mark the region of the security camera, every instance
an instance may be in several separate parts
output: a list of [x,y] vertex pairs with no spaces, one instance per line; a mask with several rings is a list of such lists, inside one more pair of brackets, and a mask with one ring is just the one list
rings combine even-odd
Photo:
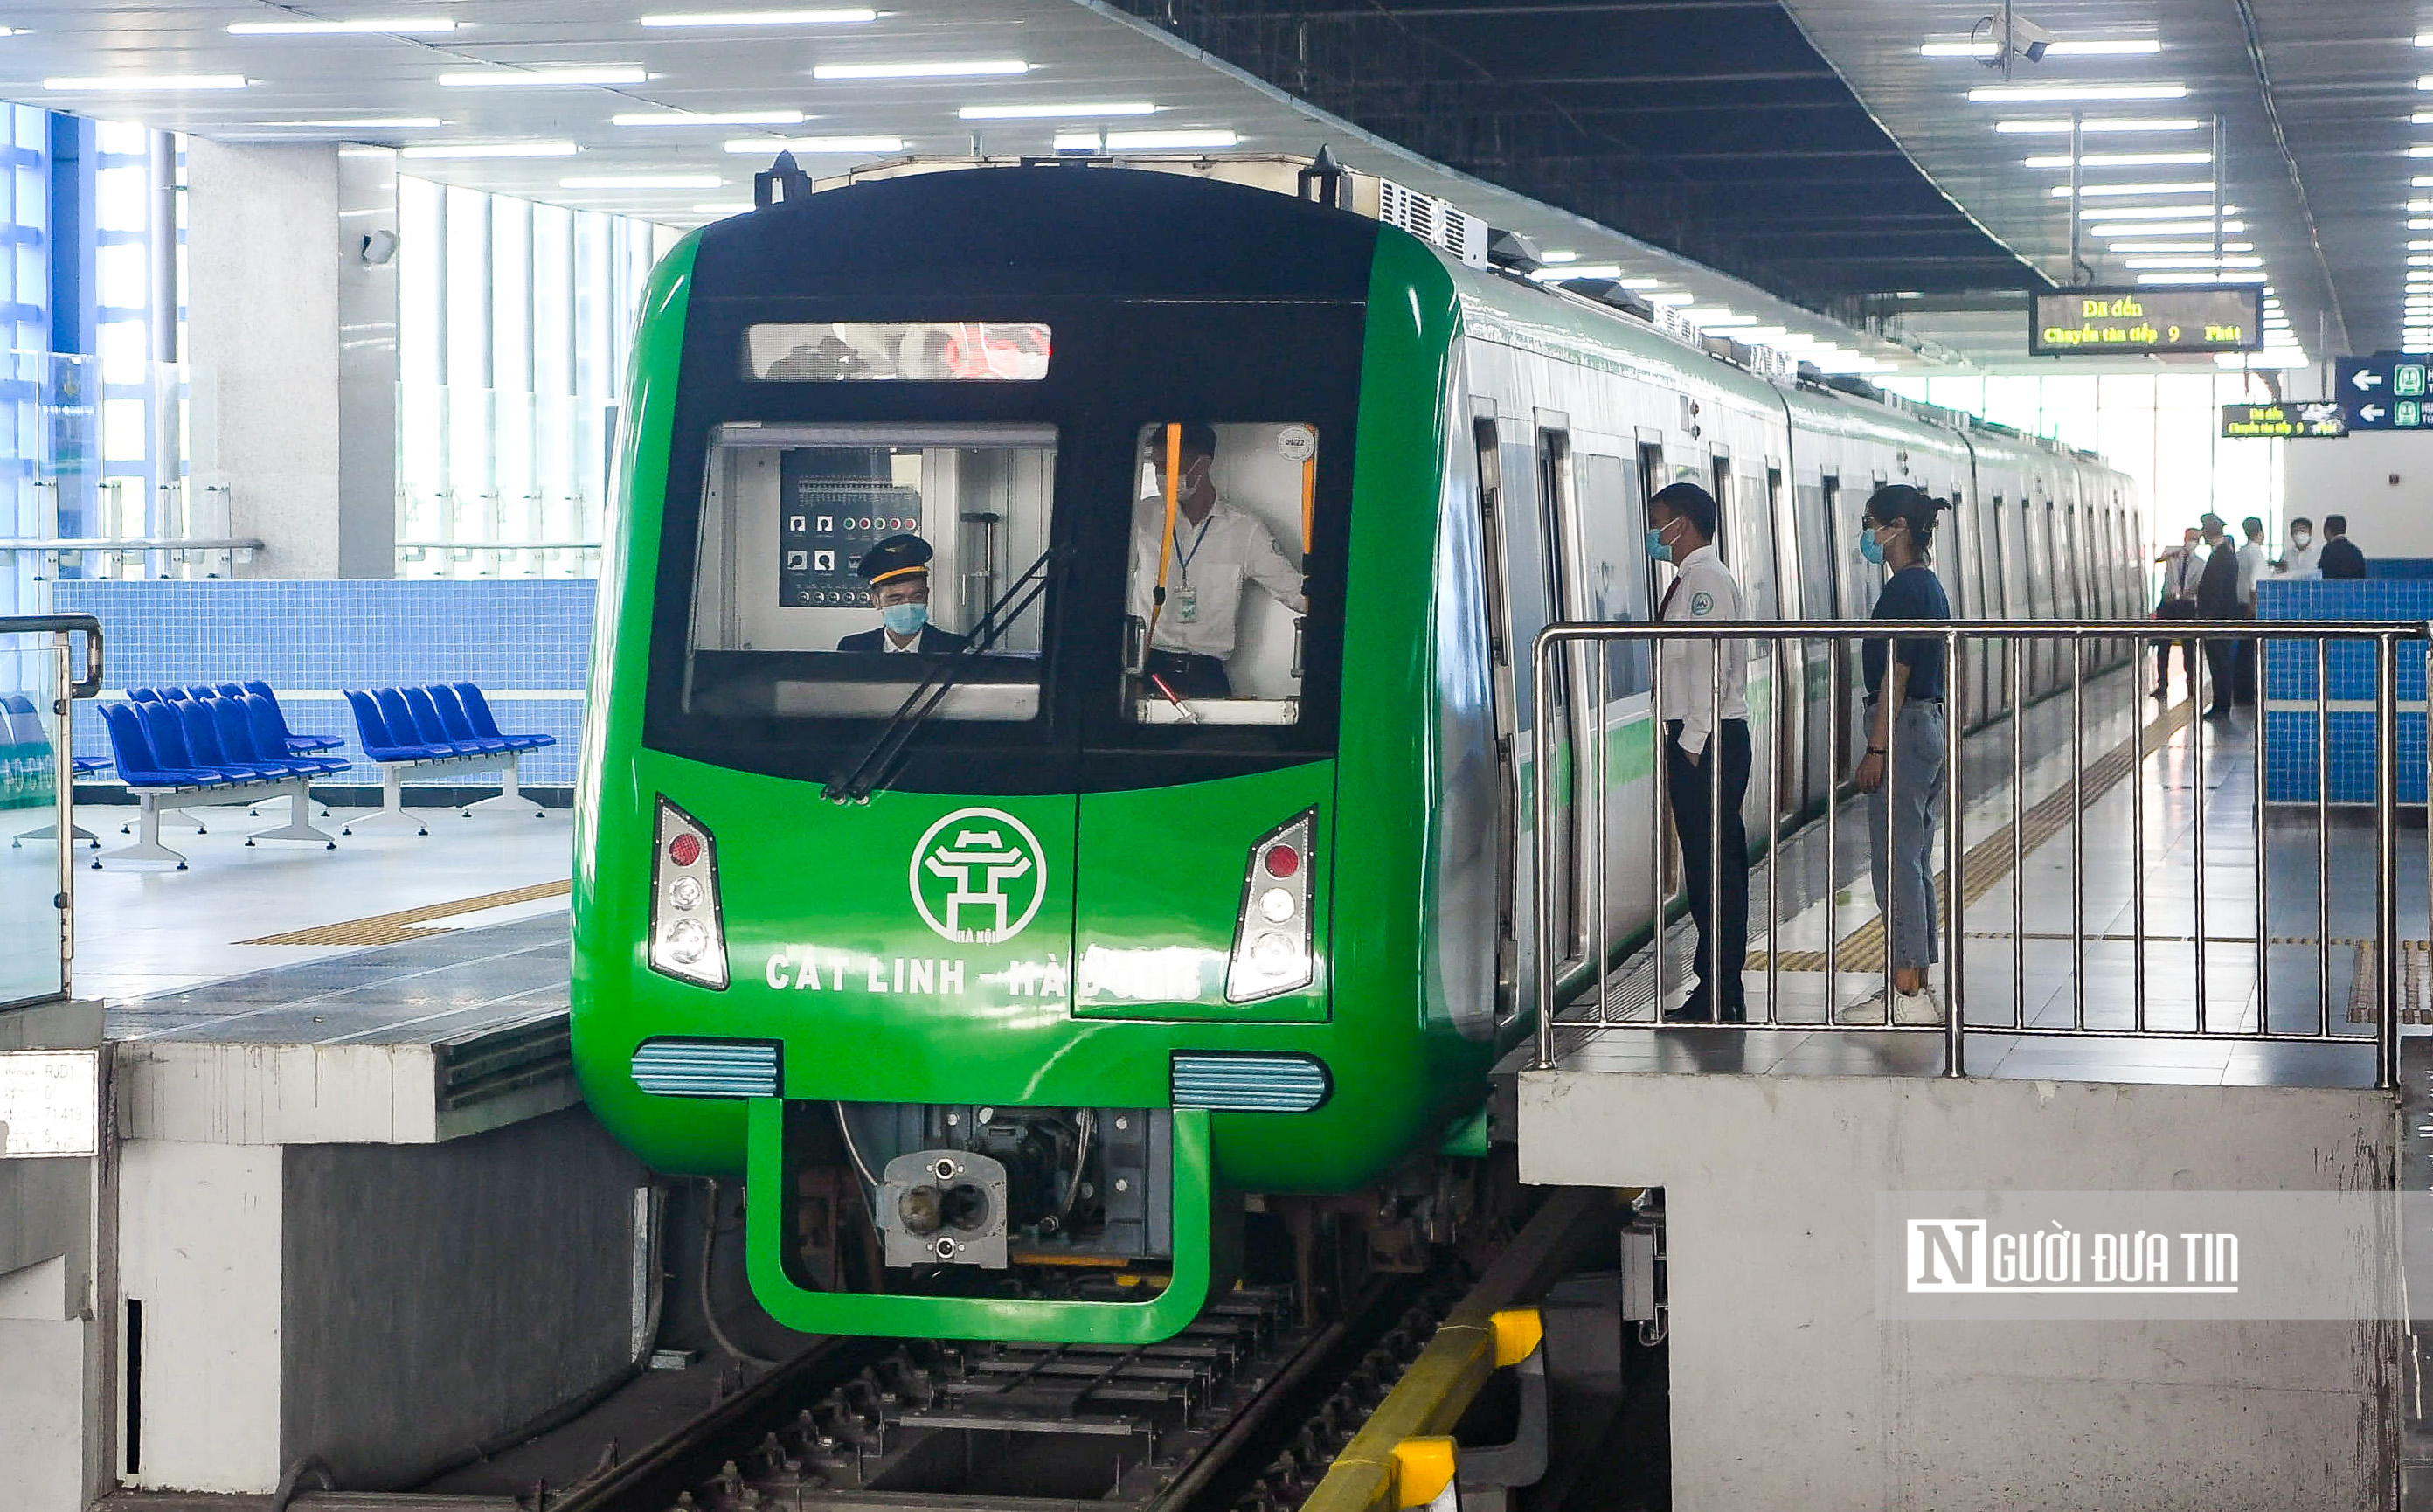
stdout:
[[2007,69],[2011,59],[2017,56],[2031,62],[2042,62],[2054,38],[2048,28],[2015,15],[2007,5],[2003,10],[1982,17],[1974,29],[1974,34],[1987,38],[1992,45],[1979,43],[1981,59],[1990,68]]
[[2028,20],[2012,16],[2008,25],[2010,49],[2031,62],[2042,62],[2054,37],[2049,30]]

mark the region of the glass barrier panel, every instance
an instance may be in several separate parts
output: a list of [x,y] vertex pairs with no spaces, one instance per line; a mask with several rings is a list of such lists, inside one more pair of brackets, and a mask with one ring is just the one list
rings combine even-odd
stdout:
[[[56,694],[57,652],[48,634],[0,635],[0,834],[11,841],[48,830],[57,821],[58,731],[51,710]],[[58,996],[63,990],[60,917],[55,903],[60,888],[59,856],[51,840],[41,839],[0,848],[0,1007]]]

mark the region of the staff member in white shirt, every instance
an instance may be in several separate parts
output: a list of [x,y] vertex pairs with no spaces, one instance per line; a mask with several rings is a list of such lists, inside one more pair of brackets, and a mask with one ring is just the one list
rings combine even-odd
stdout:
[[[1698,940],[1699,984],[1681,1005],[1664,1012],[1666,1021],[1746,1021],[1744,973],[1747,936],[1748,851],[1742,807],[1750,773],[1751,749],[1745,696],[1746,649],[1741,640],[1676,638],[1661,642],[1665,780]],[[1732,621],[1748,618],[1742,589],[1712,546],[1719,512],[1711,494],[1686,481],[1661,489],[1649,501],[1649,554],[1677,567],[1657,614],[1662,622]]]
[[[1166,453],[1165,426],[1151,428],[1148,460],[1156,472],[1157,491],[1137,503],[1132,539],[1131,614],[1152,625],[1145,670],[1177,698],[1228,698],[1233,692],[1226,663],[1235,648],[1242,587],[1251,582],[1298,614],[1307,612],[1303,572],[1281,552],[1264,522],[1223,502],[1212,479],[1216,437],[1211,425],[1188,422],[1181,426],[1180,467],[1171,536],[1167,535],[1165,501]],[[1163,603],[1158,602],[1161,553],[1165,558]]]
[[2313,522],[2307,517],[2293,517],[2288,523],[2288,547],[2281,560],[2274,564],[2276,575],[2297,580],[2315,580],[2321,577],[2319,559],[2321,547],[2314,538]]

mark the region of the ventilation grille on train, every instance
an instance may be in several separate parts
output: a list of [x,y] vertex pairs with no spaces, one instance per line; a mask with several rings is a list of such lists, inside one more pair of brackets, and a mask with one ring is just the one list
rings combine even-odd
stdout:
[[1489,265],[1489,249],[1492,232],[1485,220],[1461,211],[1441,198],[1411,191],[1388,179],[1380,179],[1379,219],[1439,247],[1472,267],[1485,268]]
[[775,1096],[779,1090],[779,1046],[776,1043],[720,1040],[657,1039],[644,1043],[634,1054],[631,1074],[644,1092],[663,1096],[730,1097]]
[[1172,1094],[1175,1107],[1216,1110],[1294,1113],[1315,1111],[1331,1096],[1331,1078],[1325,1063],[1310,1056],[1280,1054],[1206,1054],[1176,1053],[1171,1060]]

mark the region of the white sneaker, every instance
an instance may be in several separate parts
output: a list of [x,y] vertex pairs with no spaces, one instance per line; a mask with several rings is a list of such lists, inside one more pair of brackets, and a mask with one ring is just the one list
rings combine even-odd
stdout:
[[1941,1026],[1946,1022],[1943,1007],[1933,995],[1931,987],[1918,992],[1897,994],[1894,1005],[1893,1019],[1896,1024],[1907,1026]]
[[1834,1013],[1834,1023],[1845,1026],[1880,1026],[1886,1023],[1886,998],[1884,993],[1880,990],[1866,999],[1841,1007]]

